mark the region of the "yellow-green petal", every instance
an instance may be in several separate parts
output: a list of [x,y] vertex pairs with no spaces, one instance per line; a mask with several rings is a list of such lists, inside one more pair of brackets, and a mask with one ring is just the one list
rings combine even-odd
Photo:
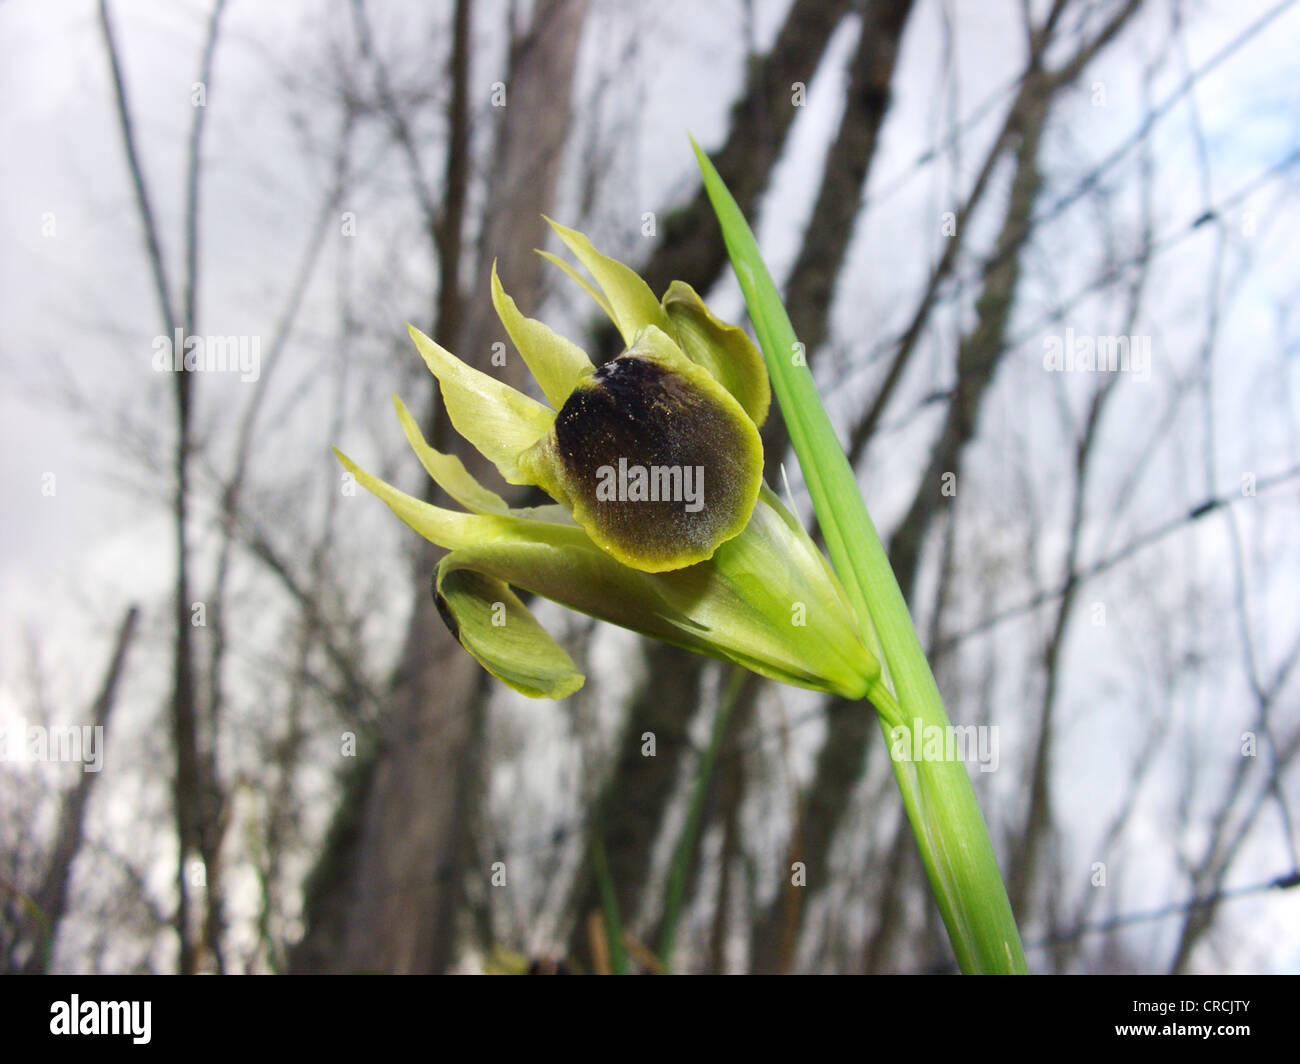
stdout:
[[603,292],[607,302],[607,310],[627,345],[631,345],[637,333],[647,325],[654,325],[667,331],[671,328],[663,309],[644,280],[628,266],[597,251],[585,235],[577,231],[563,226],[547,218],[548,222],[568,248],[589,272]]
[[556,333],[540,321],[525,316],[519,311],[515,302],[503,289],[494,262],[491,277],[491,290],[494,306],[514,345],[524,359],[546,398],[558,410],[580,380],[594,371],[594,366],[582,348]]
[[684,353],[693,361],[705,367],[736,399],[758,426],[762,426],[768,414],[771,399],[769,379],[761,354],[741,328],[717,319],[694,289],[683,281],[673,281],[661,304],[672,323],[675,336]]
[[584,277],[567,261],[545,250],[536,249],[538,255],[557,267],[587,293],[612,320],[614,316],[614,312],[605,296]]
[[432,479],[453,499],[472,513],[483,514],[506,514],[510,508],[499,495],[483,487],[466,469],[458,456],[441,453],[427,443],[415,420],[399,397],[394,395],[394,404],[407,441]]
[[362,469],[335,447],[333,451],[340,462],[365,489],[382,500],[406,524],[429,541],[448,550],[480,545],[486,542],[510,542],[518,539],[531,526],[547,527],[542,524],[517,517],[466,513],[442,508],[412,497]]
[[517,467],[517,457],[547,432],[554,418],[554,412],[493,376],[473,369],[409,324],[408,331],[430,370],[438,380],[448,414],[457,431],[495,465],[507,482],[514,484],[532,483]]
[[457,640],[488,672],[522,694],[534,698],[563,699],[581,688],[585,679],[566,652],[552,638],[505,582],[475,570],[471,553],[452,552],[440,561],[435,586],[435,600],[440,613]]
[[480,482],[470,474],[458,457],[438,451],[427,443],[415,420],[399,398],[394,395],[394,402],[406,438],[428,474],[449,496],[472,513],[503,515],[569,524],[574,523],[567,510],[558,504],[519,508],[511,507],[497,494],[482,486]]

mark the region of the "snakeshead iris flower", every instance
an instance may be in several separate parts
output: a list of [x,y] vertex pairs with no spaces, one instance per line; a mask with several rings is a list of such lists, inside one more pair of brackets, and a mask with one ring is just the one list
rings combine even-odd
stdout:
[[496,312],[550,405],[537,402],[492,376],[472,368],[412,327],[409,333],[439,385],[451,424],[513,484],[540,486],[557,504],[515,509],[472,477],[458,458],[430,447],[400,399],[394,399],[405,435],[426,471],[465,512],[427,504],[372,476],[336,450],[342,465],[418,533],[449,552],[438,565],[434,591],[440,612],[459,642],[492,674],[527,696],[563,699],[585,680],[565,651],[539,626],[512,586],[654,638],[742,665],[766,677],[854,698],[866,696],[880,685],[880,664],[864,645],[835,574],[797,521],[762,481],[762,449],[758,432],[770,406],[769,384],[761,356],[740,328],[718,321],[691,287],[675,281],[660,301],[628,266],[600,254],[582,234],[550,223],[593,281],[563,260],[542,252],[583,288],[614,321],[626,346],[622,354],[598,370],[580,348],[519,311],[492,269],[491,288]]

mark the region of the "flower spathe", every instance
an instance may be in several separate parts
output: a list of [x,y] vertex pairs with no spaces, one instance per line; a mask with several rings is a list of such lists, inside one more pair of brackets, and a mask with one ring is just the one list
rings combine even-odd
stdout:
[[[537,485],[557,500],[556,505],[515,509],[472,477],[458,458],[431,448],[400,399],[394,400],[405,435],[426,470],[464,512],[425,503],[368,474],[336,450],[345,467],[414,530],[449,552],[438,565],[434,593],[440,612],[461,644],[492,674],[525,695],[563,699],[585,680],[565,651],[545,632],[511,588],[519,588],[631,630],[741,665],[767,677],[856,698],[866,695],[880,680],[880,665],[862,642],[839,582],[797,520],[762,483],[762,448],[758,433],[771,399],[762,358],[740,328],[717,321],[690,286],[675,282],[660,302],[632,269],[599,253],[581,233],[550,223],[595,282],[589,282],[565,261],[546,255],[588,292],[613,320],[627,346],[622,354],[598,370],[580,348],[519,311],[492,269],[492,296],[498,315],[548,402],[541,404],[492,376],[468,366],[413,327],[409,333],[439,384],[451,424],[513,484]],[[623,489],[630,469],[640,490],[612,492],[615,469]]]

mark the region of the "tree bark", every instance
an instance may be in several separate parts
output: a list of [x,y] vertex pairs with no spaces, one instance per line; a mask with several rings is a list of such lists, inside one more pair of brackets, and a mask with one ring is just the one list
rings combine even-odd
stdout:
[[[650,855],[679,778],[682,748],[677,742],[663,743],[662,736],[684,736],[700,700],[700,684],[707,659],[660,643],[647,650],[649,673],[660,681],[644,685],[633,698],[617,757],[596,801],[595,827],[602,832],[621,913],[633,914],[643,893]],[[732,108],[728,138],[711,158],[744,211],[752,213],[782,152],[797,110],[790,99],[794,81],[811,82],[833,33],[851,8],[844,0],[795,0],[768,54],[752,59],[745,87]],[[640,271],[655,295],[662,295],[674,279],[686,281],[703,294],[720,278],[728,260],[713,210],[701,183],[689,205],[664,216],[661,241]],[[590,959],[584,916],[600,905],[588,850],[575,886],[570,911],[575,915],[568,951],[582,963]],[[606,322],[597,325],[594,360],[614,358],[622,345],[616,330]],[[661,736],[658,757],[640,758],[640,736],[649,730]],[[635,786],[623,774],[635,772]]]
[[[355,772],[313,890],[308,932],[290,961],[298,971],[351,971],[434,972],[447,970],[457,958],[462,892],[459,885],[475,853],[469,835],[477,799],[479,749],[489,688],[485,673],[451,636],[438,617],[427,584],[440,552],[424,543],[416,564],[418,587],[378,749]],[[495,155],[472,283],[456,300],[465,308],[456,336],[437,337],[465,361],[496,373],[522,389],[528,376],[520,358],[510,358],[505,369],[490,366],[491,342],[503,334],[492,313],[485,266],[497,257],[503,282],[527,314],[535,309],[540,289],[539,258],[531,252],[545,240],[541,214],[550,209],[569,123],[569,97],[586,0],[543,0],[537,7],[532,28],[511,47],[506,107],[492,113],[497,123]],[[445,449],[458,452],[473,474],[496,476],[482,457],[446,432]],[[444,225],[442,246],[450,255],[451,235]]]
[[[801,249],[787,286],[786,302],[796,333],[809,361],[826,340],[835,285],[846,255],[890,97],[890,89],[901,39],[912,7],[912,0],[870,4],[864,16],[851,69],[850,83],[840,126],[827,152],[822,181]],[[824,869],[835,827],[865,763],[866,748],[874,723],[863,705],[835,699],[828,714],[828,733],[801,819],[798,851],[788,859],[803,861],[811,873],[805,889],[805,903],[828,879],[812,870]],[[787,906],[788,887],[783,886],[755,927],[751,965],[756,972],[781,972],[790,959],[791,935],[797,935],[807,904],[792,909]],[[788,432],[775,407],[763,434],[769,481],[788,446]]]
[[[850,0],[794,0],[771,49],[763,56],[752,59],[743,92],[732,106],[727,139],[710,157],[745,215],[751,217],[783,152],[786,138],[799,109],[791,102],[795,82],[810,84],[833,34],[852,7]],[[720,228],[701,181],[688,205],[666,213],[660,220],[661,242],[639,271],[655,295],[662,296],[673,280],[682,280],[703,294],[719,279],[728,262]],[[604,321],[597,328],[593,360],[604,361],[615,356],[623,346],[616,329]]]
[[[73,863],[82,846],[85,815],[92,789],[99,778],[100,773],[83,771],[73,789],[61,802],[53,852],[41,883],[34,893],[34,901],[45,917],[48,940],[43,946],[39,942],[23,967],[23,974],[39,974],[48,971],[47,949],[52,952],[60,924],[66,913]],[[133,604],[127,611],[119,628],[115,645],[104,680],[91,712],[91,726],[102,729],[105,736],[128,653],[135,634],[139,611]]]

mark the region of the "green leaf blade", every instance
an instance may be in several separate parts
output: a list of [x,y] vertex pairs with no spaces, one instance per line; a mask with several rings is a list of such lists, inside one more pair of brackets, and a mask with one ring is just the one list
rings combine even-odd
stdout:
[[[860,625],[863,639],[885,666],[881,689],[867,694],[876,705],[888,743],[891,728],[919,719],[924,726],[950,727],[941,697],[883,545],[868,514],[854,475],[820,399],[780,295],[761,256],[750,227],[710,160],[692,140],[707,192],[715,210],[776,394],[835,568]],[[962,762],[894,761],[896,777],[933,890],[960,965],[965,972],[1024,972],[1028,968],[985,823]]]

